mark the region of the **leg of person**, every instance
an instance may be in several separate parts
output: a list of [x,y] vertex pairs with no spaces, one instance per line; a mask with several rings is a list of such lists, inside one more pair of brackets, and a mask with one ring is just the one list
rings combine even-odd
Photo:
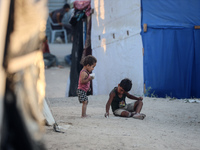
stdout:
[[61,66],[56,56],[55,57],[55,62],[57,67],[62,68],[63,68],[62,64]]
[[134,109],[135,105],[136,102],[132,102],[134,103],[130,103],[125,106],[125,110],[130,111],[128,112],[132,112],[132,114],[135,114],[136,113]]
[[81,117],[87,117],[86,112],[88,102],[88,98],[86,92],[80,89],[77,89],[77,93],[78,97],[80,103],[84,103],[82,105],[82,113]]
[[143,120],[146,116],[147,115],[143,114],[140,113],[143,105],[143,102],[141,101],[136,101],[134,105],[134,109],[135,113],[133,116],[133,118],[138,119],[139,119]]
[[134,105],[134,110],[136,113],[140,113],[143,105],[143,102],[139,100],[140,101],[136,101]]
[[51,67],[51,65],[52,67],[55,62],[55,58],[53,57],[52,57],[47,64],[47,68]]
[[49,53],[44,53],[43,56],[43,58],[48,60],[48,62],[45,67],[49,68],[50,67],[52,66],[55,61],[55,59],[54,55],[53,55]]
[[66,24],[64,24],[64,28],[69,32],[71,32],[72,28],[72,25],[68,23]]
[[72,42],[71,35],[72,37],[72,25],[68,23],[63,25],[65,26],[64,27],[67,33],[67,40],[68,42]]
[[65,57],[65,62],[69,64],[70,66],[71,64],[71,54],[67,55]]
[[87,107],[88,103],[88,101],[84,101],[82,107],[82,117],[81,115],[82,118],[87,117],[86,112]]
[[142,108],[143,102],[141,101],[137,101],[126,105],[125,110],[126,110],[132,113],[133,118],[140,119],[142,120],[143,119],[147,116],[143,114],[140,114],[140,112]]
[[123,117],[131,117],[131,113],[127,111],[123,111],[120,116]]
[[118,109],[113,112],[113,113],[115,116],[126,117],[131,117],[132,115],[132,113],[124,109]]

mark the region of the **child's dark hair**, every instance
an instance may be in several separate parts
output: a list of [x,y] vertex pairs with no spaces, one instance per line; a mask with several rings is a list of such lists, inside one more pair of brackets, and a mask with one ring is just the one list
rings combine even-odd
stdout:
[[132,81],[130,79],[126,78],[122,80],[119,85],[127,92],[131,90],[132,86]]
[[85,66],[89,65],[90,66],[97,62],[97,60],[94,56],[90,55],[89,55],[85,57],[83,61],[83,66]]
[[66,3],[63,7],[63,9],[69,8],[70,10],[70,5]]

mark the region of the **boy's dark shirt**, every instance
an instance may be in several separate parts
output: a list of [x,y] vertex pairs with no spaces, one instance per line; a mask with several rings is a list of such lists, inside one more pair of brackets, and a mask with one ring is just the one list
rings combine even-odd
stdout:
[[111,107],[113,112],[118,109],[121,107],[119,106],[120,104],[120,102],[124,101],[125,105],[126,104],[125,97],[126,99],[126,94],[123,94],[121,98],[118,96],[117,87],[116,87],[111,91],[110,95],[112,92],[115,92],[115,97],[114,97],[112,102],[111,103]]

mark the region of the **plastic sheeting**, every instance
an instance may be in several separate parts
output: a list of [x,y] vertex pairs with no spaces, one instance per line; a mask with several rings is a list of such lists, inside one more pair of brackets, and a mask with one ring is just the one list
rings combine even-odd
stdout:
[[109,94],[112,89],[120,83],[123,78],[129,78],[132,80],[133,84],[132,90],[130,91],[132,94],[143,95],[143,65],[142,46],[142,42],[140,34],[141,29],[140,0],[129,1],[115,0],[91,0],[91,7],[94,8],[94,14],[92,14],[92,30],[91,37],[92,49],[92,53],[97,59],[97,64],[94,70],[95,75],[95,79],[93,81],[93,94],[96,95],[105,94]]
[[194,62],[193,66],[192,87],[191,94],[192,96],[197,97],[199,98],[200,96],[200,89],[199,91],[200,87],[200,30],[194,30],[194,41],[195,45],[194,50],[194,59],[193,64]]
[[50,126],[54,124],[55,122],[55,120],[50,109],[48,103],[47,105],[47,101],[45,98],[44,100],[43,103],[44,101],[43,108],[43,114],[45,118],[46,122],[47,125]]
[[43,60],[42,51],[38,49],[45,36],[46,19],[47,19],[48,12],[46,4],[46,0],[35,1],[33,0],[2,0],[0,7],[4,9],[1,11],[0,31],[5,30],[0,33],[1,38],[0,43],[1,47],[0,60],[1,64],[0,73],[4,75],[1,79],[0,89],[0,101],[3,102],[3,110],[0,114],[3,118],[0,122],[0,149],[27,149],[31,150],[40,149],[44,149],[44,146],[41,141],[44,129],[43,124],[43,117],[41,112],[43,105],[43,101],[45,94],[44,62]]
[[174,1],[167,1],[159,0],[155,1],[151,0],[142,0],[142,24],[147,24],[147,32],[142,32],[143,43],[144,49],[144,81],[146,85],[147,93],[154,96],[163,97],[168,96],[172,97],[181,98],[200,97],[200,63],[199,59],[200,53],[200,45],[198,41],[200,41],[200,30],[194,28],[195,25],[200,25],[200,1],[197,0],[187,1],[178,0]]
[[147,23],[149,27],[153,27],[158,28],[158,27],[175,28],[180,28],[180,27],[184,28],[188,27],[192,27],[195,25],[199,25],[200,23],[200,1],[198,0],[155,0],[141,0],[142,4],[142,24]]

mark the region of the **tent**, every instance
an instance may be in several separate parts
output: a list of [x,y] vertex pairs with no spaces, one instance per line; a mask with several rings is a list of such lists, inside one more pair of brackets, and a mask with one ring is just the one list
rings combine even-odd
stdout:
[[40,150],[45,149],[43,143],[41,142],[42,136],[44,130],[43,121],[42,109],[45,92],[44,65],[43,57],[39,45],[45,36],[45,32],[47,13],[46,0],[37,1],[31,0],[0,0],[0,48],[1,46],[0,55],[0,75],[1,79],[0,86],[0,105],[1,109],[0,116],[0,149],[16,149],[14,150],[25,149],[33,150],[40,149]]
[[43,113],[46,124],[46,125],[51,126],[55,124],[56,123],[54,118],[50,109],[50,106],[48,104],[46,99],[44,99],[43,109]]
[[165,97],[167,96],[181,98],[200,97],[200,90],[198,90],[200,86],[200,59],[197,58],[200,56],[200,32],[199,28],[200,22],[200,1],[196,0],[188,1],[177,0],[173,1],[166,0],[168,1],[159,0],[155,1],[151,0],[136,0],[132,1],[110,0],[92,0],[91,5],[94,10],[92,17],[92,31],[91,35],[92,43],[92,53],[98,60],[97,65],[94,70],[96,74],[93,84],[94,94],[108,94],[123,78],[128,77],[133,81],[133,87],[131,92],[134,94],[143,95],[143,83],[144,85],[144,91],[147,96]]
[[94,13],[92,15],[92,28],[91,35],[92,53],[97,59],[97,64],[94,70],[95,75],[95,79],[93,81],[93,91],[94,95],[108,94],[114,87],[118,85],[120,81],[124,78],[131,78],[133,85],[131,92],[132,94],[143,95],[143,64],[142,45],[142,41],[140,33],[141,31],[141,25],[140,0],[131,0],[127,1],[117,0],[91,0],[91,6],[94,10]]
[[167,0],[168,1],[159,0],[155,1],[151,0],[141,0],[142,12],[142,35],[144,50],[144,81],[145,85],[148,90],[148,94],[152,94],[159,97],[163,97],[167,96],[179,98],[189,98],[193,97],[200,98],[200,58],[200,25],[200,4],[199,0],[186,1],[180,0],[171,1]]

